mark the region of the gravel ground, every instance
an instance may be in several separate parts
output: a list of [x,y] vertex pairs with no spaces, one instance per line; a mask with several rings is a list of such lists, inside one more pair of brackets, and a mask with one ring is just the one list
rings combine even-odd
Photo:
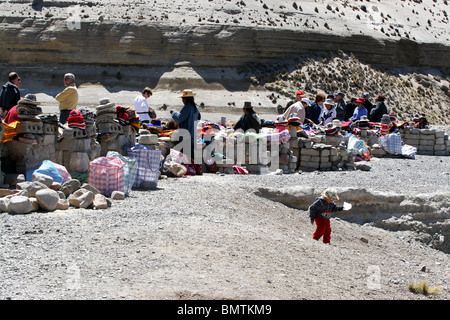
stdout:
[[[417,156],[416,160],[387,158],[371,161],[372,171],[314,172],[276,176],[206,174],[202,176],[163,179],[159,181],[157,190],[147,191],[134,190],[124,201],[117,201],[107,210],[74,209],[49,213],[39,212],[26,215],[1,214],[1,264],[0,299],[107,299],[170,299],[286,299],[384,299],[450,299],[450,255],[416,242],[408,233],[387,231],[367,225],[360,225],[332,218],[332,245],[310,239],[316,227],[310,224],[307,213],[258,196],[253,192],[259,187],[283,187],[299,185],[322,187],[356,187],[397,192],[429,192],[450,190],[448,157]],[[424,280],[431,286],[442,286],[442,292],[434,297],[410,293],[408,283]]]

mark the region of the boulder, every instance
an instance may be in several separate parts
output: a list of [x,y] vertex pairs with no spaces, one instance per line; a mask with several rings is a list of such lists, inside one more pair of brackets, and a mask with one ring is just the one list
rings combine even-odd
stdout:
[[85,183],[80,187],[83,189],[85,189],[94,193],[94,195],[99,194],[100,194],[100,191],[98,189],[91,185],[87,183]]
[[124,200],[125,198],[125,194],[123,192],[119,191],[113,191],[111,195],[111,199],[114,200]]
[[69,204],[75,207],[80,208],[86,208],[90,206],[93,202],[94,198],[94,193],[85,189],[79,189],[69,197]]
[[66,181],[61,187],[60,191],[62,191],[65,195],[67,197],[71,194],[75,192],[79,189],[80,189],[81,184],[79,180],[75,179],[73,179]]
[[44,184],[41,182],[37,181],[29,182],[31,181],[27,181],[23,182],[17,183],[16,188],[19,190],[24,190],[27,192],[27,196],[30,197],[34,197],[36,192],[43,189],[47,189],[48,187]]
[[13,196],[10,200],[7,206],[7,212],[13,214],[25,214],[29,213],[33,210],[33,206],[29,198],[25,196]]
[[40,190],[36,192],[35,196],[39,204],[40,208],[46,211],[53,211],[56,209],[59,199],[59,195],[57,191],[50,189],[46,189],[44,190]]
[[105,196],[99,193],[100,194],[95,194],[93,202],[93,205],[94,209],[104,209],[108,208],[108,203]]
[[37,199],[33,197],[31,197],[29,198],[33,208],[32,211],[33,212],[39,211],[40,207],[40,206]]
[[69,201],[66,199],[59,199],[57,204],[56,206],[56,210],[65,210],[69,209]]
[[366,171],[370,171],[372,168],[370,164],[366,162],[362,161],[361,162],[357,162],[355,163],[355,167],[357,170]]
[[8,206],[10,199],[8,198],[0,198],[0,212],[7,212],[8,210]]
[[49,188],[52,186],[53,182],[54,182],[52,177],[42,173],[37,172],[33,172],[32,177],[32,181],[38,181],[44,184],[45,185]]

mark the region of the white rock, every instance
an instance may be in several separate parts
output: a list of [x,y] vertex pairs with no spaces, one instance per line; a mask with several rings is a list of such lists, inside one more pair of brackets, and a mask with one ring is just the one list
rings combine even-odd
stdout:
[[24,196],[13,196],[10,200],[7,207],[7,212],[13,214],[25,214],[30,213],[33,209],[32,203],[31,202],[28,197]]
[[40,190],[36,192],[35,196],[39,204],[40,208],[46,211],[53,211],[56,209],[58,202],[60,198],[58,192],[54,190],[50,189],[46,189],[44,190]]

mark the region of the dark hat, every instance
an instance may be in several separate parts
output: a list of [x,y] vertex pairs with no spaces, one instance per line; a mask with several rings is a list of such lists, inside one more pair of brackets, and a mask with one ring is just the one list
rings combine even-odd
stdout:
[[40,105],[40,102],[37,102],[37,99],[35,95],[33,94],[28,94],[17,102],[19,103],[17,104],[25,104]]
[[242,108],[253,108],[253,107],[250,101],[246,101],[245,103],[244,101],[244,107]]
[[335,94],[335,96],[339,95],[343,97],[345,96],[344,93],[340,92],[339,92]]

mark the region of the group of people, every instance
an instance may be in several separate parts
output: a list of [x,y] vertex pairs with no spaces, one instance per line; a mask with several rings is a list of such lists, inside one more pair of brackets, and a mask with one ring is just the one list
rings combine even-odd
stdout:
[[301,123],[305,124],[325,126],[330,123],[335,119],[337,119],[343,122],[348,121],[359,121],[363,116],[367,117],[369,121],[376,122],[380,122],[383,115],[389,113],[385,102],[385,98],[382,94],[377,96],[375,106],[370,102],[370,93],[364,93],[362,98],[352,98],[348,103],[344,100],[345,94],[341,92],[334,94],[328,94],[325,98],[325,95],[321,93],[316,94],[314,103],[309,101],[303,91],[299,90],[296,94],[296,101],[288,103],[282,116],[283,120],[287,120],[294,114],[299,118]]

